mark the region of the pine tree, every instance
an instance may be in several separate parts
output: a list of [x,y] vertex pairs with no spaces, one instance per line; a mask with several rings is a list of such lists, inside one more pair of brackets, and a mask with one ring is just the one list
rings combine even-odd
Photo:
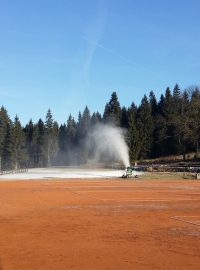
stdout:
[[155,156],[159,156],[184,153],[185,144],[184,139],[184,123],[183,119],[185,115],[181,113],[182,99],[180,89],[178,85],[176,84],[173,90],[173,96],[168,86],[167,90],[166,88],[165,97],[161,95],[160,101],[158,104],[158,114],[155,119],[154,142]]
[[13,134],[12,132],[13,138],[13,154],[14,168],[17,169],[26,164],[27,158],[27,153],[25,147],[25,135],[22,129],[21,123],[20,122],[18,116],[16,116],[14,120],[13,129]]
[[160,99],[159,103],[158,101],[158,107],[157,105],[158,111],[158,115],[160,115],[164,117],[165,112],[164,112],[165,98],[163,94],[161,94]]
[[34,167],[34,157],[33,159],[34,154],[34,150],[35,150],[33,141],[34,137],[33,139],[34,133],[34,125],[32,120],[32,118],[26,126],[25,125],[24,132],[26,140],[26,148],[28,156],[28,167]]
[[153,91],[151,91],[149,95],[149,101],[151,109],[151,114],[153,117],[157,115],[158,113],[158,106],[157,102],[156,97]]
[[171,122],[171,120],[174,110],[173,95],[172,97],[171,91],[169,87],[167,87],[165,94],[164,102],[163,106],[163,110],[162,110],[166,119],[166,120]]
[[103,118],[105,123],[110,123],[115,125],[118,126],[120,125],[121,113],[121,109],[116,92],[113,92],[110,99],[109,103],[106,104],[104,111]]
[[87,134],[90,128],[91,122],[90,112],[87,106],[86,106],[83,112],[81,120],[81,134],[84,139]]
[[158,108],[158,104],[156,98],[156,97],[153,91],[151,91],[149,95],[149,101],[151,110],[151,114],[153,122],[152,140],[151,154],[149,155],[152,157],[156,157],[157,152],[157,148],[155,143],[157,135],[156,132],[156,122],[158,115],[159,110]]
[[166,155],[166,151],[164,145],[166,143],[167,135],[167,122],[165,116],[165,98],[163,94],[161,94],[160,99],[158,103],[157,110],[157,114],[154,118],[154,126],[153,141],[154,139],[153,146],[153,156],[156,157],[162,156]]
[[65,124],[61,124],[59,128],[58,141],[58,157],[57,161],[58,165],[67,165],[67,137],[66,124],[64,123]]
[[5,146],[5,142],[7,133],[8,125],[11,124],[11,121],[9,117],[6,109],[2,106],[0,110],[0,172],[2,168],[3,170],[3,162],[4,164],[3,157],[3,151]]
[[175,115],[174,100],[170,90],[169,87],[166,90],[164,104],[163,108],[164,116],[166,123],[166,138],[164,144],[164,146],[166,153],[164,154],[168,155],[173,154],[177,154],[177,136],[175,128]]
[[102,120],[101,115],[98,111],[96,113],[94,112],[91,117],[91,127],[93,127],[100,123],[101,123]]
[[[178,102],[175,104],[178,105],[177,103],[179,103],[181,98],[181,92],[180,88],[178,84],[175,84],[173,91],[173,96],[174,102]],[[177,106],[176,107],[177,109]]]
[[127,129],[128,127],[128,113],[126,107],[122,107],[121,112],[120,126],[123,128]]
[[55,132],[54,125],[55,123],[52,116],[51,110],[49,109],[46,116],[45,125],[45,134],[46,142],[45,147],[46,145],[46,151],[47,165],[48,167],[52,165],[51,164],[52,159],[55,155],[57,151],[57,135],[59,135]]
[[66,146],[67,139],[66,124],[64,123],[63,125],[62,123],[59,129],[58,141],[59,147],[59,151],[66,151],[67,147]]
[[185,114],[181,114],[182,101],[181,92],[179,87],[178,84],[176,84],[173,90],[173,117],[172,122],[174,129],[174,134],[175,138],[174,143],[175,141],[175,153],[177,154],[181,154],[183,151],[183,139],[184,127],[184,123],[182,122],[184,115]]
[[3,169],[13,169],[14,150],[13,149],[13,124],[8,114],[6,109],[2,106],[0,110],[0,170]]
[[34,127],[33,143],[34,145],[34,161],[35,165],[41,167],[46,166],[46,138],[45,125],[41,118],[38,122]]
[[187,136],[188,132],[188,125],[190,121],[188,113],[189,111],[189,106],[190,102],[189,101],[189,97],[187,91],[184,91],[181,98],[180,112],[179,121],[179,132],[180,136],[181,152],[183,154],[183,158],[185,161],[186,157],[186,152],[188,147],[189,150],[189,144],[190,138],[189,140]]
[[80,151],[81,155],[79,158],[79,162],[82,163],[86,163],[88,159],[89,155],[89,151],[86,139],[90,130],[91,126],[91,121],[90,112],[87,106],[86,107],[83,112],[80,124],[80,136],[79,145],[81,152]]
[[13,126],[12,122],[8,122],[7,125],[6,130],[6,134],[3,147],[2,156],[2,168],[8,170],[13,169],[14,167],[14,151],[13,134]]
[[76,134],[77,130],[76,123],[74,119],[71,115],[71,113],[67,121],[66,131],[67,145],[68,151],[70,151],[70,153],[75,146],[76,140]]
[[166,155],[168,150],[167,145],[167,126],[166,119],[160,114],[158,114],[155,119],[154,130],[153,139],[154,137],[153,146],[153,157],[165,156]]
[[52,152],[52,164],[53,162],[55,166],[57,161],[58,148],[59,150],[58,144],[59,128],[59,126],[57,122],[55,120],[53,123],[53,136],[52,149],[53,147]]
[[77,151],[76,147],[77,139],[77,125],[75,120],[72,116],[71,113],[67,121],[66,132],[66,140],[67,148],[66,155],[67,159],[66,162],[68,165],[72,165],[77,164]]
[[200,90],[197,88],[195,88],[192,93],[190,102],[188,107],[187,116],[188,117],[186,135],[187,137],[194,146],[196,151],[196,156],[199,157],[199,152],[200,134]]
[[131,161],[136,160],[138,159],[141,145],[140,142],[139,133],[137,125],[137,118],[136,120],[137,114],[137,108],[134,103],[132,103],[127,112],[128,120],[128,142],[130,155],[130,159]]
[[148,100],[145,94],[141,102],[141,104],[138,109],[137,121],[139,133],[140,141],[141,145],[140,154],[140,158],[145,158],[149,157],[151,150],[152,146],[153,126],[153,120],[151,114],[151,108]]

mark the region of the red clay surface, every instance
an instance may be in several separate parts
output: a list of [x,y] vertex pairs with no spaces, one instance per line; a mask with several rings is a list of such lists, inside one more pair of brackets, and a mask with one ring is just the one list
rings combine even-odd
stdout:
[[184,181],[120,180],[104,180],[49,180],[40,181],[36,180],[26,181],[0,181],[0,269],[6,270],[13,269],[27,270],[32,269],[36,270],[41,269],[61,269],[114,270],[139,269],[194,270],[200,269],[200,181]]

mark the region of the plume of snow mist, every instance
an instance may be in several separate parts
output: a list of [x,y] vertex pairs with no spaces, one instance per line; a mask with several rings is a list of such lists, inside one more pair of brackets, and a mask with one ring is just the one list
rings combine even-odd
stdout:
[[100,124],[96,126],[95,127],[90,134],[88,142],[92,148],[93,153],[96,160],[100,161],[101,158],[106,159],[112,161],[122,161],[125,167],[126,167],[130,166],[129,157],[129,150],[127,145],[125,141],[123,129],[109,125],[106,125]]

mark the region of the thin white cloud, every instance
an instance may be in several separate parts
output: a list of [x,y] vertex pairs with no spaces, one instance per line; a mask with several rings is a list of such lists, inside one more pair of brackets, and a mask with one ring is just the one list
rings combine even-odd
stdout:
[[110,54],[119,58],[124,61],[130,65],[135,68],[137,65],[137,63],[135,62],[130,61],[129,59],[117,53],[112,50],[108,49],[108,48],[102,45],[98,42],[88,38],[85,36],[81,36],[81,38],[94,45],[96,49],[97,46],[98,47],[104,50]]
[[89,87],[90,83],[90,71],[93,60],[95,53],[96,50],[98,46],[97,45],[99,42],[104,31],[106,22],[107,14],[107,7],[106,2],[101,0],[97,2],[97,15],[95,16],[95,20],[93,20],[85,30],[85,34],[80,36],[82,37],[81,38],[86,40],[86,36],[91,37],[89,38],[95,42],[87,42],[86,51],[85,61],[83,65],[83,77],[85,84],[85,88]]

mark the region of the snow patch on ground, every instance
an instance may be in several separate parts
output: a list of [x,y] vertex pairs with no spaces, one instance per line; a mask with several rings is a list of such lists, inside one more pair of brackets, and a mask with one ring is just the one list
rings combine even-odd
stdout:
[[[0,180],[7,179],[20,179],[24,180],[29,179],[45,179],[64,178],[113,178],[117,177],[117,178],[122,176],[124,172],[123,170],[116,170],[100,169],[94,170],[96,169],[88,169],[59,167],[61,168],[55,167],[51,167],[53,168],[39,168],[29,169],[28,172],[23,173],[19,173],[0,175]],[[132,174],[142,174],[137,172],[136,172]]]

